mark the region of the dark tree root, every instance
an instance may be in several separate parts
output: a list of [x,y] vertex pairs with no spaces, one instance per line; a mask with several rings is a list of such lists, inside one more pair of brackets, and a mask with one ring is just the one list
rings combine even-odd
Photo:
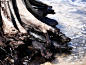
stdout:
[[[68,38],[69,39],[71,38],[66,37],[65,35],[61,33],[61,34],[56,35],[53,33],[49,31],[47,32],[50,34],[42,34],[42,32],[39,32],[35,30],[34,31],[30,29],[31,30],[27,30],[30,31],[30,35],[29,36],[25,35],[19,35],[19,34],[14,37],[9,37],[7,38],[3,37],[3,41],[1,42],[5,43],[5,46],[1,47],[0,46],[0,50],[2,53],[0,55],[1,56],[0,59],[4,61],[1,62],[0,62],[2,65],[4,65],[6,63],[9,64],[14,64],[19,65],[23,64],[24,61],[23,62],[24,59],[22,58],[26,57],[28,57],[28,62],[26,63],[32,63],[34,61],[35,57],[42,57],[46,60],[44,61],[50,61],[54,59],[54,53],[58,52],[62,52],[61,53],[68,50],[72,50],[72,47],[68,47],[68,42],[71,40],[68,40],[64,41],[66,40],[61,40],[61,38],[64,39]],[[32,35],[32,33],[36,34],[36,36]],[[5,62],[5,63],[4,64],[2,63]],[[38,36],[40,37],[35,37]],[[47,44],[48,46],[45,45]],[[23,59],[22,61],[21,59],[22,59]]]
[[47,18],[49,17],[44,17],[42,18],[38,17],[39,20],[46,24],[51,26],[55,28],[56,26],[57,24],[58,26],[58,21],[57,21],[53,19]]

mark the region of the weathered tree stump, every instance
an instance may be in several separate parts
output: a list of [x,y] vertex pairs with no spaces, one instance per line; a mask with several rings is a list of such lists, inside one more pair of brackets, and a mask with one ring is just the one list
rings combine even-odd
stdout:
[[[21,59],[25,57],[26,56],[30,57],[28,58],[28,62],[34,61],[33,60],[36,56],[40,56],[47,60],[52,60],[53,57],[54,59],[54,53],[59,52],[67,51],[68,50],[72,50],[72,47],[68,47],[68,43],[69,41],[70,43],[71,39],[67,37],[61,32],[59,31],[61,30],[55,27],[58,23],[58,22],[52,19],[50,19],[46,17],[44,17],[48,14],[55,14],[54,11],[53,9],[52,11],[52,7],[46,4],[38,2],[34,0],[33,1],[29,0],[1,0],[0,3],[0,53],[1,51],[0,56],[1,56],[0,59],[1,60],[0,63],[2,65],[8,64],[9,65],[23,65],[23,61]],[[31,9],[31,11],[28,10]],[[35,15],[33,14],[34,12],[35,14]],[[34,7],[31,6],[36,6]],[[40,4],[40,8],[39,6]]]

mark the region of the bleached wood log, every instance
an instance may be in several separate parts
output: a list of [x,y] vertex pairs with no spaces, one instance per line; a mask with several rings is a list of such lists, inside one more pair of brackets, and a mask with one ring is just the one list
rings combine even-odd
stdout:
[[23,0],[16,0],[16,2],[18,9],[20,17],[22,21],[23,22],[36,28],[40,29],[43,33],[47,33],[47,30],[52,30],[52,32],[55,32],[55,29],[53,27],[46,25],[48,24],[43,23],[34,17],[27,9],[24,5],[22,1]]
[[10,17],[10,13],[8,7],[7,8],[8,4],[7,6],[7,1],[3,1],[3,0],[1,2],[1,13],[3,25],[3,28],[4,34],[13,35],[11,34],[16,34],[18,31],[14,26]]
[[9,0],[9,7],[14,18],[17,26],[20,32],[20,33],[25,34],[27,34],[27,31],[22,27],[17,18],[14,11],[12,3],[12,0]]

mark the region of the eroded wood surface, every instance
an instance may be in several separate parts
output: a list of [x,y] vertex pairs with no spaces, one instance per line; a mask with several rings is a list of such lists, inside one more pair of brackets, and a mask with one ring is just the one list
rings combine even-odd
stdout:
[[[1,60],[0,63],[2,65],[8,64],[8,65],[12,64],[10,65],[25,65],[23,64],[24,60],[24,59],[27,55],[28,57],[28,62],[29,64],[33,62],[36,57],[42,57],[44,59],[44,63],[46,61],[50,61],[54,59],[55,57],[54,58],[54,53],[58,52],[62,52],[70,50],[72,50],[72,47],[68,47],[68,42],[72,41],[71,40],[71,39],[67,37],[61,32],[60,33],[60,29],[56,28],[55,25],[59,23],[56,21],[43,16],[41,19],[41,17],[37,17],[40,19],[38,19],[26,8],[25,3],[23,3],[24,1],[20,0],[8,0],[4,1],[6,0],[1,0],[0,2],[1,4],[1,8],[0,6],[1,10],[0,15],[1,15],[0,24],[1,25],[0,28],[0,52],[1,50],[0,57],[1,55],[0,60]],[[45,22],[42,20],[46,19]],[[29,3],[26,0],[25,1],[27,3]],[[34,12],[33,9],[32,11]],[[30,6],[32,6],[31,4]]]

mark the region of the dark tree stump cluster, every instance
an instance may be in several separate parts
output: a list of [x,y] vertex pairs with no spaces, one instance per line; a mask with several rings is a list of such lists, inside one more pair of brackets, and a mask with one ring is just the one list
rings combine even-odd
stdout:
[[[28,62],[29,62],[33,61],[36,56],[44,58],[45,60],[49,60],[50,61],[54,59],[54,53],[58,52],[62,52],[70,50],[72,50],[72,47],[68,47],[68,42],[72,41],[71,40],[71,39],[67,37],[61,32],[59,31],[61,30],[55,27],[58,23],[56,20],[51,19],[45,16],[48,14],[55,14],[54,10],[52,10],[52,7],[48,5],[42,3],[42,4],[34,0],[35,1],[27,0],[23,0],[23,4],[22,2],[21,4],[22,0],[10,0],[6,1],[2,0],[1,2],[0,0],[0,18],[1,16],[0,21],[0,65],[23,65],[23,63],[22,59],[27,56],[28,56]],[[25,12],[27,12],[26,14],[22,13],[23,9],[21,12],[21,8],[22,7],[22,8],[24,7]],[[29,18],[28,20],[26,16],[32,17],[30,20]],[[30,7],[33,6],[32,5],[37,7]],[[26,5],[26,9],[25,6],[22,5]],[[22,6],[20,7],[19,5],[21,5]],[[38,15],[39,10],[40,12]],[[30,10],[31,12],[28,11]],[[12,24],[13,26],[10,25]],[[28,12],[28,16],[27,14]],[[29,20],[29,22],[27,21]],[[38,23],[40,24],[37,24]],[[9,26],[6,26],[7,25]]]

